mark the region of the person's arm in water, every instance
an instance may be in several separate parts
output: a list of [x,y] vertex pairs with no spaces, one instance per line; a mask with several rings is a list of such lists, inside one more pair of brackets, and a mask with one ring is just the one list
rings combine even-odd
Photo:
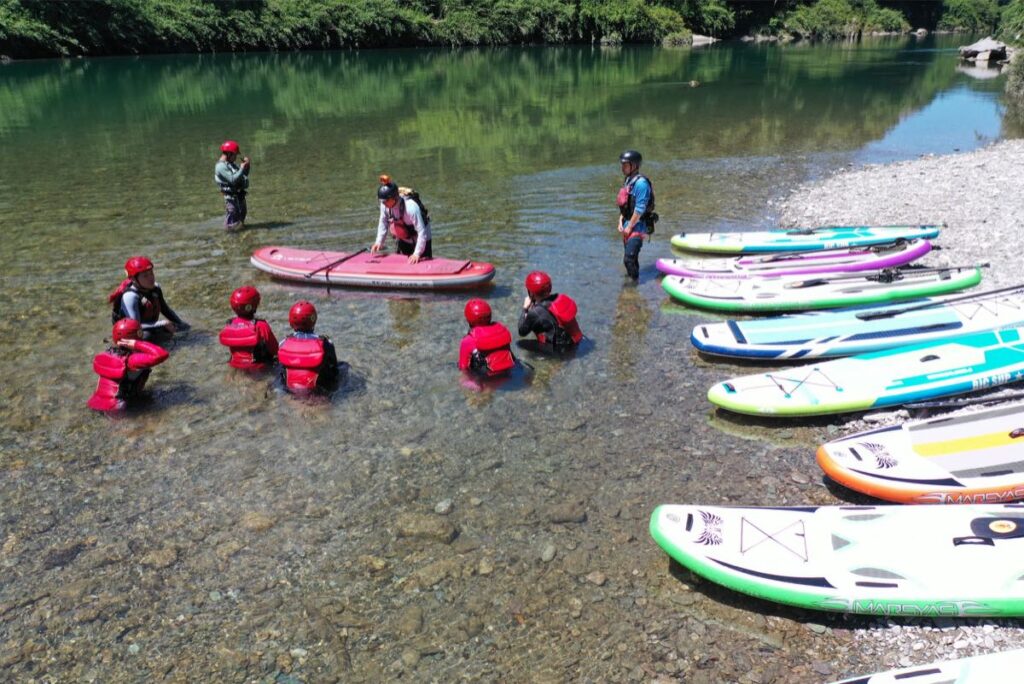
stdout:
[[524,302],[518,321],[518,333],[521,337],[529,335],[532,330],[531,310],[533,305],[529,296],[527,296]]
[[388,211],[383,202],[380,202],[380,214],[375,241],[371,248],[371,253],[375,253],[383,248],[387,235],[387,211]]
[[429,224],[424,222],[419,206],[415,201],[402,199],[406,204],[406,214],[413,222],[413,227],[417,233],[417,240],[413,253],[408,259],[408,263],[416,263],[421,259],[426,247],[427,241],[431,239]]
[[256,326],[258,337],[264,341],[266,350],[269,355],[276,358],[279,348],[279,344],[268,322],[264,320],[256,320]]
[[158,285],[155,289],[157,297],[160,303],[160,313],[173,324],[175,329],[183,331],[188,330],[191,326],[177,315],[168,304],[161,290]]
[[335,348],[333,344],[329,338],[322,337],[324,348],[324,360],[321,369],[321,376],[331,380],[338,372],[338,361]]
[[459,351],[458,368],[464,371],[469,369],[471,364],[472,354],[476,347],[475,338],[468,334],[462,338]]

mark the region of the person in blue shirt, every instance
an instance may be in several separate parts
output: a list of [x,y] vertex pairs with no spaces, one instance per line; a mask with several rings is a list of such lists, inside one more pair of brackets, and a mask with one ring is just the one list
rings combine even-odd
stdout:
[[627,150],[620,155],[621,170],[624,176],[624,183],[618,194],[617,201],[620,211],[618,223],[618,231],[622,236],[624,247],[624,263],[627,275],[635,281],[639,280],[639,254],[644,240],[652,234],[658,217],[655,211],[655,199],[653,186],[648,178],[639,172],[643,157],[639,151]]

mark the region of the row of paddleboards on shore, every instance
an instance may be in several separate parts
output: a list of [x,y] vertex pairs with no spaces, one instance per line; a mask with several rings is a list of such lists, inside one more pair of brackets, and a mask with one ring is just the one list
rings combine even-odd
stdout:
[[[981,282],[981,267],[914,268],[907,263],[932,250],[926,239],[938,236],[938,226],[890,226],[882,227],[836,227],[755,233],[677,235],[671,240],[674,246],[717,252],[778,250],[799,242],[802,251],[740,257],[726,261],[663,259],[657,263],[661,271],[686,275],[666,275],[661,284],[676,300],[703,308],[742,313],[799,312],[775,317],[699,324],[691,332],[691,343],[702,353],[713,356],[772,361],[817,361],[812,365],[735,377],[712,386],[707,396],[713,404],[737,413],[780,416],[811,416],[871,410],[950,396],[1024,380],[1024,285],[968,294],[957,292]],[[884,270],[857,271],[885,263]]]
[[[650,534],[665,552],[697,575],[749,596],[802,608],[880,616],[939,617],[1015,617],[1024,615],[1024,502],[1024,391],[1005,398],[1015,400],[964,413],[934,416],[836,438],[817,448],[817,465],[836,483],[885,501],[907,504],[960,504],[955,506],[854,505],[778,507],[694,505],[661,505],[651,513]],[[703,355],[795,365],[731,378],[711,386],[707,397],[716,406],[742,414],[793,417],[864,411],[909,404],[968,405],[951,397],[1024,379],[1024,285],[968,294],[958,292],[980,282],[980,267],[915,268],[909,264],[929,252],[935,233],[912,234],[922,227],[832,228],[750,234],[679,235],[671,241],[679,248],[716,254],[744,254],[734,259],[661,259],[662,286],[674,299],[699,308],[742,313],[802,312],[765,318],[700,323],[692,329],[691,343]],[[1024,661],[1024,651],[1012,651],[845,680],[839,684],[913,681],[933,683],[1009,681]]]

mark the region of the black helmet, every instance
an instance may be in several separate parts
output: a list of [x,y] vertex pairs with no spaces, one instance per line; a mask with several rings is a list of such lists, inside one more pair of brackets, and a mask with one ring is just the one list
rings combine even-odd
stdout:
[[639,166],[642,162],[642,154],[635,150],[625,150],[620,156],[620,163],[630,162]]
[[388,183],[380,185],[377,192],[378,199],[382,201],[398,197],[399,192],[398,187],[394,182],[388,182]]

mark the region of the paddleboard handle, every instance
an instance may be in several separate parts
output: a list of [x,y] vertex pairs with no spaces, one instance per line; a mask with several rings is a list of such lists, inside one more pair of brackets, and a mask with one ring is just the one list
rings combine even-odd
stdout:
[[953,539],[954,546],[967,545],[994,546],[995,544],[992,538],[984,537],[970,536],[968,537],[957,537]]

